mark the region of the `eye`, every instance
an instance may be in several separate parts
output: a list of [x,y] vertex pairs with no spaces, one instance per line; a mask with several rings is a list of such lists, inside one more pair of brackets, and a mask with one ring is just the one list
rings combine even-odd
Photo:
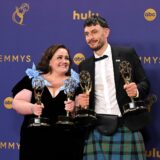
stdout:
[[92,33],[92,34],[96,34],[98,31],[97,30],[93,30]]
[[57,59],[62,59],[63,57],[62,56],[58,56]]
[[69,60],[69,57],[67,56],[64,58],[67,60]]
[[90,34],[87,32],[85,32],[84,35],[87,36]]

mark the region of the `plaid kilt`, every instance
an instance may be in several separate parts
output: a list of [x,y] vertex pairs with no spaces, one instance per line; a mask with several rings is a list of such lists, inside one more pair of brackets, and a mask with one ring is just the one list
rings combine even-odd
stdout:
[[96,130],[94,130],[90,133],[88,138],[85,143],[84,151],[83,160],[146,160],[145,149],[142,134],[139,132],[131,132],[128,128],[124,127],[120,127],[122,128],[118,128],[115,134],[111,136],[107,136],[103,135]]

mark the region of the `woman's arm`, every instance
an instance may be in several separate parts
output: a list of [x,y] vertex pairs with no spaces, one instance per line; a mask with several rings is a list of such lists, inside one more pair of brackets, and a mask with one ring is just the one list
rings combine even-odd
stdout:
[[22,90],[16,94],[13,100],[12,105],[13,109],[17,111],[17,113],[24,115],[33,114],[37,115],[41,115],[42,112],[43,104],[40,105],[31,103],[32,92],[30,90],[24,89]]

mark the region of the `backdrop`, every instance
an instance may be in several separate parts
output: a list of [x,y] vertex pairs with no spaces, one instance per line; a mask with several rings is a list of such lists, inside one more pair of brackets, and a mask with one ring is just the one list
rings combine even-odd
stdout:
[[94,14],[100,15],[106,18],[111,28],[111,32],[109,40],[110,44],[127,46],[131,46],[135,48],[151,82],[151,92],[153,105],[151,110],[152,120],[150,124],[145,129],[144,133],[148,160],[160,159],[160,129],[159,125],[160,119],[160,109],[159,105],[160,87],[159,88],[160,76],[159,72],[160,68],[160,2],[151,0],[123,0],[119,1],[115,0],[89,0],[87,1],[83,0],[79,1],[71,0],[67,1],[63,0],[10,0],[0,0],[0,82],[0,160],[18,160],[19,144],[19,135],[21,123],[23,119],[23,116],[17,114],[12,108],[12,98],[11,89],[25,74],[26,68],[31,67],[33,62],[37,63],[45,49],[55,43],[63,43],[70,49],[73,61],[73,68],[77,69],[79,62],[93,54],[86,44],[83,33],[83,21],[88,17]]

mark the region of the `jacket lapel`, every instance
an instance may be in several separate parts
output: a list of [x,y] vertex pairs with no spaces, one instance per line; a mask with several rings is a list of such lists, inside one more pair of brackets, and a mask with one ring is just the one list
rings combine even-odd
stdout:
[[119,53],[115,48],[111,47],[112,54],[113,66],[114,70],[114,74],[115,82],[116,90],[118,90],[118,86],[120,77],[119,66],[121,61],[121,57],[120,57]]

